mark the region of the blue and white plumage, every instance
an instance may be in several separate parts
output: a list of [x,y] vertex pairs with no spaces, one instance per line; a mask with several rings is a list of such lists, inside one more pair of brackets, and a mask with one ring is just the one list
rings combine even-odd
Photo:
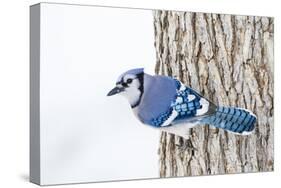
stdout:
[[209,124],[214,126],[236,134],[246,135],[251,133],[255,129],[256,116],[251,112],[245,109],[232,107],[218,107],[207,99],[202,96],[192,89],[186,86],[177,80],[169,77],[156,75],[154,76],[144,73],[143,69],[132,69],[120,75],[116,83],[116,87],[109,92],[108,96],[120,94],[127,98],[137,118],[143,123],[159,129],[165,131],[187,138],[186,135],[187,129],[201,124]]

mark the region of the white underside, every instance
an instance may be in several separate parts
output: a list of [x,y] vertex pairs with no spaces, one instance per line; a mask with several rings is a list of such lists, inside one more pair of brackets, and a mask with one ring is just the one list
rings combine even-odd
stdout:
[[162,127],[158,129],[162,131],[163,131],[180,136],[186,139],[189,139],[189,135],[190,136],[188,132],[189,129],[194,127],[199,124],[195,122],[193,122],[195,123],[192,122],[188,123],[184,123],[180,124],[172,125],[168,127]]

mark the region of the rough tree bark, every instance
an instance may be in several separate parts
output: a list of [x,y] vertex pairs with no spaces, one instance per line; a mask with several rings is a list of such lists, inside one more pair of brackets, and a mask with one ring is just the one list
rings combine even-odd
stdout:
[[257,116],[257,124],[254,135],[246,136],[235,135],[209,126],[199,126],[189,130],[191,141],[196,150],[188,150],[181,152],[175,144],[182,144],[182,138],[163,132],[161,134],[159,151],[160,159],[160,177],[166,177],[246,172],[272,171],[274,162],[273,155],[273,41],[273,18],[252,16],[240,16],[183,12],[167,11],[154,11],[155,43],[157,60],[155,70],[157,74],[168,75],[177,78],[203,95],[218,105],[242,107],[253,111]]

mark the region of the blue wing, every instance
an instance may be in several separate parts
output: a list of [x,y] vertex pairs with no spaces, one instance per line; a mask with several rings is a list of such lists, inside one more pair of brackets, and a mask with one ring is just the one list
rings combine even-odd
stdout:
[[176,80],[178,83],[178,94],[175,101],[171,104],[171,107],[178,112],[178,116],[173,120],[183,120],[181,119],[191,118],[196,116],[197,110],[202,109],[203,106],[202,105],[200,102],[200,101],[202,97],[196,92],[190,88],[184,86],[183,84]]
[[177,91],[173,101],[171,103],[168,109],[163,113],[158,116],[158,117],[151,120],[151,124],[156,127],[170,126],[170,125],[178,123],[182,121],[185,121],[197,119],[200,117],[207,115],[214,111],[215,111],[215,106],[191,88],[187,87],[179,81],[178,80],[174,80],[176,85]]

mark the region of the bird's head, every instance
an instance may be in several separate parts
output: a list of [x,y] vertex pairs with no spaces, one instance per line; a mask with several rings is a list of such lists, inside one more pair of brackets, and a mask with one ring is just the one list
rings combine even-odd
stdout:
[[125,72],[119,76],[117,80],[116,85],[107,95],[108,96],[119,94],[126,97],[127,98],[132,108],[137,107],[141,99],[143,92],[144,84],[143,86],[144,77],[144,73],[143,68],[139,68],[137,69],[132,69]]

